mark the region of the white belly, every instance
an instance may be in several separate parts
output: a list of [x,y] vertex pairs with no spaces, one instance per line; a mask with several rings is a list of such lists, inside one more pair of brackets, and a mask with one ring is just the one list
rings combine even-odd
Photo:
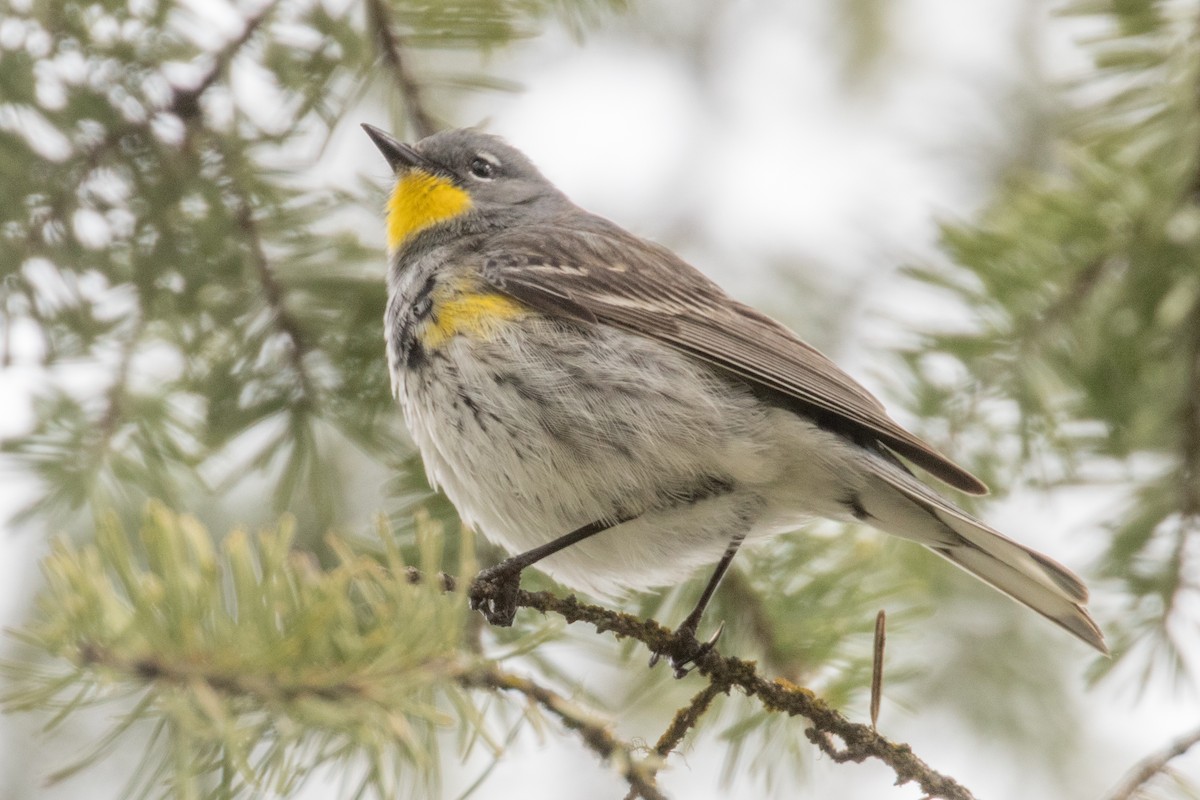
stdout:
[[[527,318],[486,341],[453,338],[402,379],[397,389],[410,427],[432,482],[444,490],[466,521],[511,553],[525,551],[594,521],[630,519],[542,561],[538,567],[572,587],[605,595],[625,586],[646,587],[680,581],[701,565],[715,563],[735,534],[758,535],[792,527],[808,515],[843,517],[849,444],[791,413],[759,402],[744,386],[665,346],[611,328],[596,326],[586,352],[574,327]],[[531,335],[530,325],[545,326]]]

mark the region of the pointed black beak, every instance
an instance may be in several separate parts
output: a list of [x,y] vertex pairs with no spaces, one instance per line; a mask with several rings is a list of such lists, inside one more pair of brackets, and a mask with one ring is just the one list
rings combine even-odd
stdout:
[[387,160],[394,172],[400,172],[416,166],[425,165],[426,161],[412,146],[398,141],[389,134],[377,127],[364,123],[361,126]]

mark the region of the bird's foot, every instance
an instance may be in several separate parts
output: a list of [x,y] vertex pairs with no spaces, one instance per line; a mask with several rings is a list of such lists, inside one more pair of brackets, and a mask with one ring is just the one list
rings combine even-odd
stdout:
[[669,657],[675,679],[681,679],[691,672],[703,657],[713,650],[724,629],[724,623],[720,624],[714,634],[706,642],[700,642],[695,635],[695,626],[686,622],[675,631],[669,644],[663,650],[653,653],[648,666],[654,667],[663,656]]
[[481,612],[489,624],[502,627],[510,627],[513,623],[517,606],[517,598],[520,586],[521,569],[511,567],[503,562],[497,565],[481,571],[472,582],[467,594],[470,608]]

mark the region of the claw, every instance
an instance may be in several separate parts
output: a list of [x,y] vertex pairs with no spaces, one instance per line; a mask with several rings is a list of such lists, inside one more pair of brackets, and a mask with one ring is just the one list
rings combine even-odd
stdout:
[[490,624],[501,627],[507,627],[513,624],[517,607],[517,597],[520,586],[520,570],[507,569],[503,563],[481,571],[476,577],[468,590],[468,599],[470,608],[481,612]]
[[723,621],[719,623],[719,624],[717,629],[703,645],[704,652],[707,652],[713,649],[723,633],[725,626],[725,622]]
[[[681,626],[673,635],[674,641],[668,649],[673,652],[669,653],[674,676],[678,679],[683,678],[693,670],[698,660],[714,649],[724,630],[725,623],[721,622],[717,629],[708,640],[702,643],[697,640],[693,631],[687,626]],[[663,652],[654,652],[648,664],[652,668],[657,664],[664,654]]]

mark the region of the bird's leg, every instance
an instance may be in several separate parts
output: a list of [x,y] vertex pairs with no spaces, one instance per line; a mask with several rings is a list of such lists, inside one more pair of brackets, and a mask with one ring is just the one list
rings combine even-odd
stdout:
[[470,607],[481,612],[490,624],[505,627],[512,625],[517,607],[516,602],[522,570],[557,552],[584,540],[626,520],[618,519],[613,521],[594,521],[542,545],[504,560],[498,564],[483,570],[475,577],[468,591]]
[[[745,537],[745,533],[738,533],[731,540],[694,608],[675,631],[670,656],[676,678],[682,678],[687,674],[698,659],[713,649],[724,628],[723,622],[713,635],[704,643],[697,641],[696,634],[703,614],[725,574],[728,570]],[[651,668],[656,665],[663,653],[655,653],[650,660]]]

